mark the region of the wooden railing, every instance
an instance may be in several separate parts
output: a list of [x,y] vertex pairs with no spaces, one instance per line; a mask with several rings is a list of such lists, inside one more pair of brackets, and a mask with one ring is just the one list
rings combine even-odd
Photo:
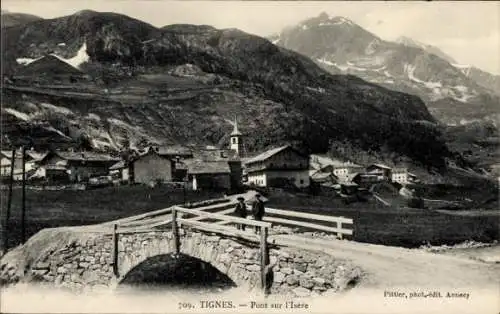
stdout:
[[[225,202],[195,209],[191,209],[175,206],[151,212],[98,225],[82,227],[82,231],[103,233],[112,235],[113,243],[113,267],[114,273],[118,278],[118,239],[120,234],[128,234],[154,232],[172,232],[174,240],[174,254],[180,254],[180,236],[179,229],[186,227],[206,232],[219,234],[256,243],[260,246],[261,286],[266,294],[266,279],[269,263],[269,250],[268,237],[271,227],[277,224],[291,226],[295,226],[334,233],[341,239],[346,235],[353,235],[353,230],[345,227],[345,224],[353,225],[353,219],[347,218],[321,215],[271,208],[266,208],[266,216],[260,221],[227,215],[233,212],[235,208],[227,208],[237,202]],[[236,224],[244,225],[253,228],[260,227],[260,235],[252,232],[246,232],[230,226]],[[207,209],[223,209],[217,213],[206,212]],[[292,218],[299,218],[307,221],[296,220]],[[321,224],[327,222],[329,225]],[[336,225],[331,226],[332,222]]]
[[[221,214],[211,213],[175,206],[172,211],[172,231],[174,238],[175,244],[174,248],[177,255],[180,251],[180,239],[178,230],[179,225],[186,226],[202,231],[215,233],[247,240],[252,242],[256,242],[260,243],[260,273],[261,288],[265,294],[268,294],[266,280],[269,262],[269,251],[268,240],[269,230],[272,226],[271,223],[230,216]],[[224,221],[230,223],[234,223],[247,226],[260,228],[260,235],[239,230],[232,227],[194,220],[194,218],[199,217]],[[191,219],[182,217],[187,215],[192,216]]]
[[[270,222],[276,225],[276,224],[302,227],[322,231],[334,233],[337,235],[337,238],[342,239],[346,235],[353,235],[353,229],[344,228],[344,224],[353,225],[353,219],[349,218],[314,214],[304,213],[293,211],[270,208],[265,209],[266,214],[263,219],[263,221]],[[305,221],[290,219],[288,217],[302,218],[302,219],[315,221],[313,223]],[[335,223],[334,227],[316,223],[319,222]],[[231,223],[227,221],[219,221],[214,224],[221,225],[225,225]],[[287,217],[288,218],[272,217],[275,215]]]
[[266,208],[266,214],[276,215],[289,217],[293,217],[316,221],[335,223],[337,227],[331,227],[315,223],[275,217],[269,216],[265,216],[263,220],[270,222],[296,226],[329,232],[336,233],[338,239],[342,239],[344,235],[353,235],[353,230],[349,229],[343,228],[343,224],[348,224],[353,225],[353,219],[341,217],[314,214],[270,208]]

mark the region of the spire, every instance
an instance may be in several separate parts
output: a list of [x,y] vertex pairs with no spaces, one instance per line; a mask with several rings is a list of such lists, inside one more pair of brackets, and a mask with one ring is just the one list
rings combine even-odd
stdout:
[[231,136],[239,136],[243,135],[239,132],[238,127],[237,120],[235,117],[234,124],[234,128],[231,134]]

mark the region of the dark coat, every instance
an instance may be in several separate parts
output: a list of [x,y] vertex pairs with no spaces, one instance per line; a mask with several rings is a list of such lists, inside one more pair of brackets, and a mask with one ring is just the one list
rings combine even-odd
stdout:
[[264,203],[262,201],[258,200],[257,201],[253,203],[252,210],[252,214],[255,219],[257,219],[261,220],[265,213]]
[[235,208],[234,212],[238,218],[239,217],[246,218],[247,216],[247,212],[246,205],[241,203],[237,203]]

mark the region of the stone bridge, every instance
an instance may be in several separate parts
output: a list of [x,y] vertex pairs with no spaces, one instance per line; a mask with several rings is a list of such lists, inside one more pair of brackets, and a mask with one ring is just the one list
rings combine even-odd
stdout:
[[[32,237],[23,245],[7,253],[0,262],[0,283],[11,283],[21,281],[38,281],[79,290],[98,287],[117,288],[122,284],[135,283],[152,263],[156,268],[148,272],[163,275],[180,273],[181,282],[189,266],[196,264],[203,270],[207,269],[217,274],[216,278],[224,278],[230,285],[241,287],[250,291],[259,289],[267,293],[292,294],[298,296],[320,294],[330,291],[342,290],[360,275],[359,269],[322,252],[304,250],[303,246],[293,246],[287,241],[268,235],[274,229],[273,224],[284,223],[344,234],[352,234],[351,230],[342,228],[342,223],[353,223],[342,217],[330,217],[272,209],[267,209],[268,213],[293,218],[304,218],[335,223],[334,227],[281,218],[267,217],[264,222],[228,216],[234,207],[234,199],[210,202],[195,210],[176,206],[107,223],[91,226],[44,229]],[[250,230],[242,231],[235,228],[234,223],[263,228],[261,235],[257,236]],[[225,209],[216,213],[206,211],[215,209]]]
[[[79,290],[91,288],[116,288],[126,279],[128,274],[139,268],[148,260],[157,257],[175,259],[174,237],[171,231],[161,231],[142,233],[122,234],[115,240],[112,234],[89,233],[73,230],[56,230],[57,237],[67,239],[54,245],[40,254],[21,271],[4,262],[1,266],[3,278],[9,277],[9,282],[22,281],[34,281],[49,282],[58,286]],[[298,296],[318,295],[328,291],[342,290],[360,275],[359,269],[351,267],[327,254],[286,247],[270,246],[269,253],[270,261],[267,282],[270,293],[287,294]],[[250,291],[260,288],[260,260],[258,244],[192,230],[180,230],[180,254],[213,267],[226,276],[237,286],[246,288]],[[43,237],[45,229],[27,241],[37,242],[37,237]],[[113,240],[117,242],[117,259],[113,258],[114,252]],[[156,271],[180,271],[166,268]]]

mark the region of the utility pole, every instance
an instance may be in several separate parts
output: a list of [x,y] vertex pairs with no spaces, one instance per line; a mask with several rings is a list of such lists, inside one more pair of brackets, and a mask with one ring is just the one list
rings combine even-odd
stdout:
[[22,173],[22,218],[21,223],[22,223],[21,227],[22,233],[22,243],[25,243],[26,237],[26,187],[25,158],[25,147],[23,144],[22,149],[22,166],[23,164]]
[[14,171],[15,157],[16,151],[15,146],[12,150],[11,158],[10,177],[9,185],[8,200],[5,222],[4,231],[4,240],[3,247],[4,253],[6,253],[8,249],[8,241],[10,217],[11,207],[12,201],[13,181]]

